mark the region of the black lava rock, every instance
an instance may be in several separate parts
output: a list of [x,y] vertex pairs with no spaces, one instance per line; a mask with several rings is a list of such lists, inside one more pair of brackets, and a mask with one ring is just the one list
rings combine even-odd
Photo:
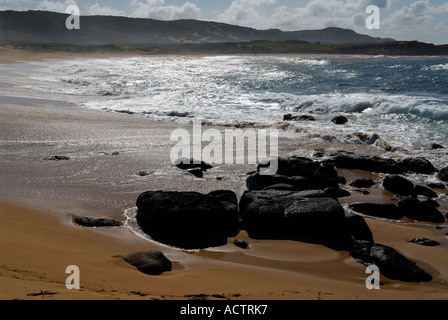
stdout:
[[347,249],[351,239],[348,229],[344,209],[335,199],[329,197],[321,190],[298,192],[271,190],[245,192],[240,201],[240,213],[242,218],[243,226],[252,238],[271,239],[285,239],[309,242],[322,244],[338,250]]
[[162,252],[158,251],[149,251],[145,252],[138,252],[124,256],[118,255],[114,257],[121,258],[131,265],[136,267],[140,271],[146,274],[151,275],[160,275],[165,272],[168,272],[172,270],[172,263]]
[[373,157],[364,155],[347,154],[343,154],[335,157],[333,161],[337,168],[346,169],[356,169],[365,171],[382,173],[397,174],[403,173],[404,171],[403,167],[394,160],[377,157]]
[[123,223],[119,221],[112,219],[106,218],[102,218],[98,219],[86,217],[78,217],[74,219],[74,220],[76,224],[86,227],[118,227],[123,225]]
[[443,181],[448,182],[448,167],[446,167],[441,170],[440,171],[438,175],[438,178]]
[[441,223],[445,222],[445,218],[439,210],[433,206],[425,202],[419,200],[415,197],[410,196],[398,202],[398,206],[405,217],[419,221],[424,221],[436,223]]
[[408,259],[392,248],[384,245],[366,241],[355,241],[351,247],[350,254],[356,260],[368,266],[371,265],[375,265],[380,269],[380,273],[390,279],[394,279],[409,282],[431,282],[433,277],[420,267],[418,267],[416,263]]
[[398,195],[407,196],[411,194],[413,189],[414,189],[414,185],[412,182],[405,178],[401,176],[397,175],[390,175],[385,178],[383,182],[383,186],[386,190]]
[[348,119],[346,117],[342,116],[338,116],[334,117],[331,121],[336,124],[340,125],[344,124],[348,122]]
[[193,192],[166,192],[160,191],[143,193],[137,200],[137,221],[143,231],[149,235],[155,240],[166,244],[185,249],[200,249],[227,244],[227,237],[235,236],[238,230],[239,224],[238,201],[235,193],[231,191],[220,190],[205,194]]
[[435,241],[424,238],[417,238],[412,240],[411,239],[410,243],[413,243],[425,246],[431,246],[431,247],[435,246],[439,246],[441,244]]
[[375,185],[375,182],[371,179],[358,179],[354,181],[349,185],[358,188],[369,188]]

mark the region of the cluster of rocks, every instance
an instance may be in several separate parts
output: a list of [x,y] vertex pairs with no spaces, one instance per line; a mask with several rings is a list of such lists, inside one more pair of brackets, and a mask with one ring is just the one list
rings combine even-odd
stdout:
[[[193,192],[174,192],[152,191],[143,193],[137,200],[137,222],[143,230],[155,240],[173,246],[185,249],[198,249],[227,244],[227,238],[236,236],[240,230],[246,230],[251,238],[262,239],[286,239],[321,244],[336,250],[349,251],[352,257],[365,264],[374,264],[381,268],[382,274],[393,279],[419,282],[432,280],[431,276],[422,269],[392,248],[377,243],[363,216],[345,211],[337,199],[351,195],[339,186],[346,183],[345,178],[339,176],[335,168],[357,169],[390,174],[383,182],[383,187],[397,194],[405,196],[398,204],[387,204],[357,203],[350,206],[353,211],[373,216],[399,219],[405,216],[411,219],[430,221],[436,223],[444,222],[445,218],[436,208],[436,201],[423,201],[416,197],[422,194],[432,196],[428,188],[414,185],[399,175],[409,171],[416,172],[429,172],[430,164],[422,159],[412,159],[400,162],[376,157],[353,155],[340,155],[330,160],[318,161],[300,157],[279,158],[277,175],[262,175],[260,169],[271,166],[267,163],[258,166],[257,171],[249,175],[246,182],[247,189],[239,200],[233,191],[222,190],[204,194]],[[192,161],[178,162],[178,167],[185,170],[191,170]],[[360,180],[355,184],[368,188],[376,183],[369,180]],[[194,166],[200,170],[209,170],[208,164],[198,163]],[[234,244],[244,249],[248,247],[247,243],[237,240]]]
[[[283,118],[283,121],[316,121],[316,120],[313,116],[307,115],[299,115],[295,116],[291,114],[285,114]],[[348,121],[349,120],[345,117],[340,115],[333,118],[332,118],[331,122],[333,122],[335,124],[341,125],[347,123]]]

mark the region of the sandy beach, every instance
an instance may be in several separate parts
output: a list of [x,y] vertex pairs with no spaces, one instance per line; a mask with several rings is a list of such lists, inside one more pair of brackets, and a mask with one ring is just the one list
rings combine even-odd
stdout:
[[[7,81],[0,75],[1,178],[0,195],[0,300],[186,300],[202,298],[217,300],[445,300],[448,296],[448,241],[446,223],[439,229],[432,223],[419,224],[390,221],[365,217],[377,243],[391,246],[426,270],[434,279],[428,283],[411,283],[382,278],[381,290],[368,290],[365,285],[366,267],[350,257],[348,252],[333,250],[324,246],[296,241],[251,239],[244,229],[236,238],[246,240],[251,246],[246,251],[233,245],[233,238],[229,238],[226,246],[192,251],[175,249],[140,237],[126,226],[110,228],[84,228],[73,223],[74,217],[112,218],[126,223],[125,210],[133,210],[138,196],[145,191],[194,191],[206,193],[216,190],[233,190],[239,198],[246,189],[246,173],[255,170],[253,165],[224,165],[214,168],[200,180],[174,167],[170,161],[170,134],[177,128],[192,129],[173,122],[158,122],[135,115],[97,111],[80,108],[63,101],[9,96]],[[316,149],[341,150],[373,155],[382,151],[373,146],[283,139],[279,143],[279,156],[284,157],[296,156],[311,157]],[[147,276],[115,255],[159,249],[173,262],[173,270],[158,276]],[[0,64],[43,59],[116,56],[115,53],[73,55],[57,53],[40,54],[1,50]],[[344,205],[358,201],[393,201],[394,195],[375,186],[369,196],[356,193],[339,201]],[[66,267],[74,264],[80,268],[80,290],[67,290],[65,283],[67,278]],[[381,176],[354,170],[339,170],[349,183],[357,177],[369,177],[379,182]],[[439,242],[438,247],[427,247],[409,243],[411,239],[424,237]],[[45,159],[56,155],[69,157],[70,161],[54,161]],[[440,212],[447,214],[448,202],[441,202]],[[150,175],[140,176],[140,171],[147,171]]]

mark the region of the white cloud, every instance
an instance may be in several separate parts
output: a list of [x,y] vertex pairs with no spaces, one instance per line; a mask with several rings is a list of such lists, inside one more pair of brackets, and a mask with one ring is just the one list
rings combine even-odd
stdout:
[[86,11],[88,15],[95,15],[114,16],[125,16],[126,14],[124,11],[115,9],[107,6],[103,7],[97,3],[93,4],[95,5],[86,6]]
[[37,10],[49,11],[61,13],[66,13],[66,10],[68,6],[73,5],[77,5],[76,1],[72,0],[68,0],[63,3],[61,2],[56,2],[45,0],[43,1],[37,5]]
[[[349,28],[353,28],[357,26],[365,26],[365,9],[370,5],[376,5],[381,8],[388,8],[392,0],[311,0],[302,6],[293,7],[284,5],[268,10],[263,10],[266,6],[276,4],[277,0],[264,0],[260,1],[250,0],[234,0],[228,9],[218,16],[218,20],[224,22],[265,29],[270,28],[277,28],[285,30],[312,29],[323,28],[329,26],[336,26]],[[363,17],[364,21],[361,25],[361,17]]]
[[365,9],[366,8],[371,5],[375,5],[379,7],[380,8],[388,8],[390,3],[390,0],[360,0],[359,3],[360,7]]
[[448,13],[448,2],[441,5],[430,5],[428,0],[424,0],[422,1],[416,1],[411,4],[400,9],[393,13],[387,18],[387,22],[392,25],[397,26],[399,25],[409,27],[414,25],[417,29],[422,27],[421,23],[428,24],[429,22],[432,26],[432,21],[435,15]]
[[146,18],[150,18],[162,20],[190,19],[199,19],[200,14],[201,10],[194,3],[186,2],[181,6],[171,5],[166,6],[164,0],[147,0],[146,2],[142,2],[138,0],[132,0],[131,4],[130,17]]
[[397,35],[395,37],[406,40],[410,40],[419,39],[426,42],[441,42],[437,39],[446,39],[446,31],[448,28],[448,23],[445,17],[448,12],[448,2],[439,5],[435,4],[431,5],[429,0],[420,0],[413,2],[390,14],[382,23],[386,32]]
[[241,25],[247,26],[251,26],[257,28],[263,28],[264,22],[267,22],[268,25],[270,21],[266,17],[261,11],[263,11],[259,8],[265,5],[270,5],[275,4],[277,0],[234,0],[231,4],[224,12],[218,15],[218,20],[225,23]]

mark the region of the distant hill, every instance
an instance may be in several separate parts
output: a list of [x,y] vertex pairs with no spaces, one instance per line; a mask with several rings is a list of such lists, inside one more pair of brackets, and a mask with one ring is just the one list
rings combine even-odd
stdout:
[[331,27],[321,30],[306,30],[302,31],[286,32],[289,35],[297,40],[312,42],[339,43],[337,44],[348,43],[376,43],[393,42],[396,40],[389,38],[384,39],[382,38],[376,38],[366,35],[359,34],[352,30],[333,27]]
[[161,20],[105,16],[81,16],[81,30],[67,30],[64,23],[69,15],[43,11],[28,11],[24,12],[12,11],[0,11],[0,44],[4,45],[41,44],[68,44],[82,46],[115,45],[123,45],[136,46],[184,44],[193,43],[226,43],[247,42],[259,40],[276,41],[297,41],[339,43],[372,43],[393,42],[395,39],[382,39],[359,34],[351,30],[336,28],[328,28],[321,30],[316,30],[285,32],[277,29],[261,30],[221,23],[193,20],[159,21]]

